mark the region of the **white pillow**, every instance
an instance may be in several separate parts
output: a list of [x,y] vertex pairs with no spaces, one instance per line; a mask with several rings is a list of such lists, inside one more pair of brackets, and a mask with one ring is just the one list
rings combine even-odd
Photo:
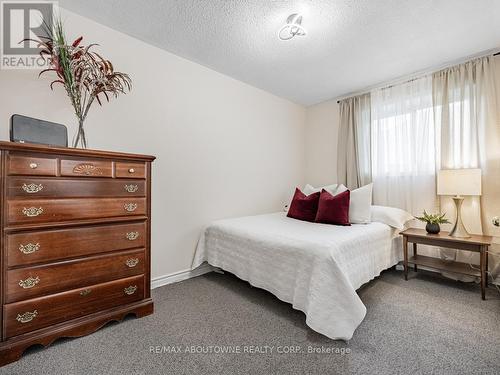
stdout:
[[322,189],[324,189],[333,195],[336,195],[342,192],[347,190],[347,189],[344,185],[340,184],[333,184],[316,188],[309,184],[306,184],[306,185],[303,190],[304,195],[309,195],[313,193],[322,191]]
[[350,223],[355,224],[365,224],[371,222],[371,215],[372,193],[373,183],[371,183],[362,187],[351,191],[350,194],[349,219]]
[[371,220],[373,221],[380,222],[397,229],[403,230],[407,222],[415,218],[409,213],[401,209],[392,207],[372,205],[371,209]]

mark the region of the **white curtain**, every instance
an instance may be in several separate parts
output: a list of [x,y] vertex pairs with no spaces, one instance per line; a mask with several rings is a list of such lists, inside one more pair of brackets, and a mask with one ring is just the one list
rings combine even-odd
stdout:
[[[437,72],[433,74],[433,102],[435,123],[440,138],[437,150],[441,169],[481,168],[483,176],[483,186],[488,187],[498,175],[498,163],[488,156],[497,151],[491,148],[498,145],[499,131],[496,119],[496,99],[494,67],[494,60],[492,56],[477,59]],[[483,226],[490,225],[485,213],[486,200],[478,197],[467,197],[463,205],[462,217],[469,232],[483,234]],[[459,251],[442,250],[442,258],[468,263],[478,264],[478,254]],[[456,211],[450,197],[441,197],[440,204],[442,211],[451,212]],[[490,257],[490,270],[498,269],[498,258]]]
[[[483,177],[483,198],[467,197],[461,210],[464,222],[470,233],[483,234],[483,228],[488,228],[492,216],[499,215],[493,211],[496,204],[488,204],[487,197],[497,200],[500,171],[500,128],[496,118],[496,104],[497,96],[495,90],[494,57],[489,56],[477,59],[404,83],[381,89],[374,90],[368,95],[347,99],[341,102],[341,116],[339,146],[339,180],[355,188],[372,180],[374,184],[373,197],[375,204],[399,207],[419,216],[424,209],[430,212],[445,212],[452,223],[455,218],[455,208],[450,197],[437,197],[436,192],[436,171],[440,169],[467,168],[481,168]],[[477,264],[477,254],[426,247],[424,254]],[[490,271],[497,278],[500,270],[499,256],[490,256]]]
[[406,210],[414,215],[420,215],[424,209],[431,212],[435,211],[437,206],[435,187],[436,163],[436,130],[433,114],[432,85],[432,76],[427,76],[387,88],[371,91],[371,165],[374,188],[373,198],[375,204],[398,207]]
[[343,184],[350,189],[358,188],[371,182],[370,141],[370,93],[350,98],[340,101],[340,124],[338,144],[338,162],[337,166],[338,182]]

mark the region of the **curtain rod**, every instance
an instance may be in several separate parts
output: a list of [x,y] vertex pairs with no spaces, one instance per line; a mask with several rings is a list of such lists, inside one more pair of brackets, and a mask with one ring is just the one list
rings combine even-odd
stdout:
[[[350,95],[350,94],[336,101],[337,105],[342,100],[367,93],[372,90],[378,88],[389,88],[397,84],[407,83],[419,78],[414,76],[420,73],[414,73],[413,78],[390,84],[390,82],[387,86],[383,84],[381,85],[375,86],[369,89]],[[479,54],[474,57],[470,57],[465,60],[461,62],[449,64],[435,70],[434,71],[430,70],[426,72],[421,73],[422,76],[442,69],[446,69],[448,67],[478,58],[486,56],[491,53],[491,49],[488,53]],[[496,56],[500,55],[500,51],[494,53],[491,55]]]

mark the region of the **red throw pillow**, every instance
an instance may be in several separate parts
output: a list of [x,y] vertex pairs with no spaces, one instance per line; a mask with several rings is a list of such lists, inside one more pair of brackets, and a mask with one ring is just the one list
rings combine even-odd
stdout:
[[296,187],[295,193],[289,208],[287,216],[296,219],[306,221],[314,222],[316,217],[320,195],[320,191],[306,196]]
[[327,191],[323,189],[321,193],[318,205],[318,209],[315,221],[320,223],[350,226],[349,217],[350,191],[348,190],[334,196]]

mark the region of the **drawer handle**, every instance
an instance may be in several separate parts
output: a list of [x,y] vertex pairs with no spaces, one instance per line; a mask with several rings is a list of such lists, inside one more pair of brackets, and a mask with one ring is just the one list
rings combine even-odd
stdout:
[[133,168],[129,168],[128,172],[132,174],[133,173],[135,173],[135,169]]
[[79,164],[74,167],[73,169],[73,173],[78,174],[87,175],[85,176],[96,175],[103,175],[103,170],[100,168],[95,166],[95,165],[88,163],[82,163],[84,164]]
[[82,296],[86,296],[90,294],[92,290],[90,289],[85,289],[81,291],[80,290],[80,295]]
[[22,190],[29,194],[37,193],[44,189],[42,184],[36,184],[32,183],[28,184],[24,183],[22,186]]
[[38,166],[38,164],[34,162],[31,162],[29,165],[30,168],[32,169],[36,169]]
[[137,258],[130,258],[125,261],[127,262],[125,262],[128,267],[131,268],[135,267],[139,262],[139,259]]
[[136,203],[128,203],[124,205],[124,209],[129,212],[132,212],[136,210],[138,206]]
[[132,193],[136,192],[138,189],[139,188],[138,185],[124,185],[124,188],[127,192]]
[[127,232],[126,234],[126,238],[131,241],[136,240],[139,236],[139,232]]
[[20,244],[19,249],[23,254],[30,254],[35,252],[39,250],[41,246],[40,245],[39,243],[34,244],[32,243],[25,244],[27,245]]
[[41,207],[38,208],[34,207],[30,207],[28,208],[24,207],[22,211],[23,214],[28,217],[34,217],[38,216],[43,213],[43,208]]
[[21,287],[24,289],[28,289],[32,288],[38,284],[40,281],[40,279],[37,275],[35,278],[31,277],[25,280],[20,280],[18,284]]
[[16,318],[17,321],[23,324],[26,323],[31,322],[38,314],[37,310],[32,311],[34,312],[26,312],[23,314],[18,314]]
[[135,286],[131,286],[124,288],[124,293],[128,295],[131,295],[135,293],[137,289],[137,286],[133,285]]

